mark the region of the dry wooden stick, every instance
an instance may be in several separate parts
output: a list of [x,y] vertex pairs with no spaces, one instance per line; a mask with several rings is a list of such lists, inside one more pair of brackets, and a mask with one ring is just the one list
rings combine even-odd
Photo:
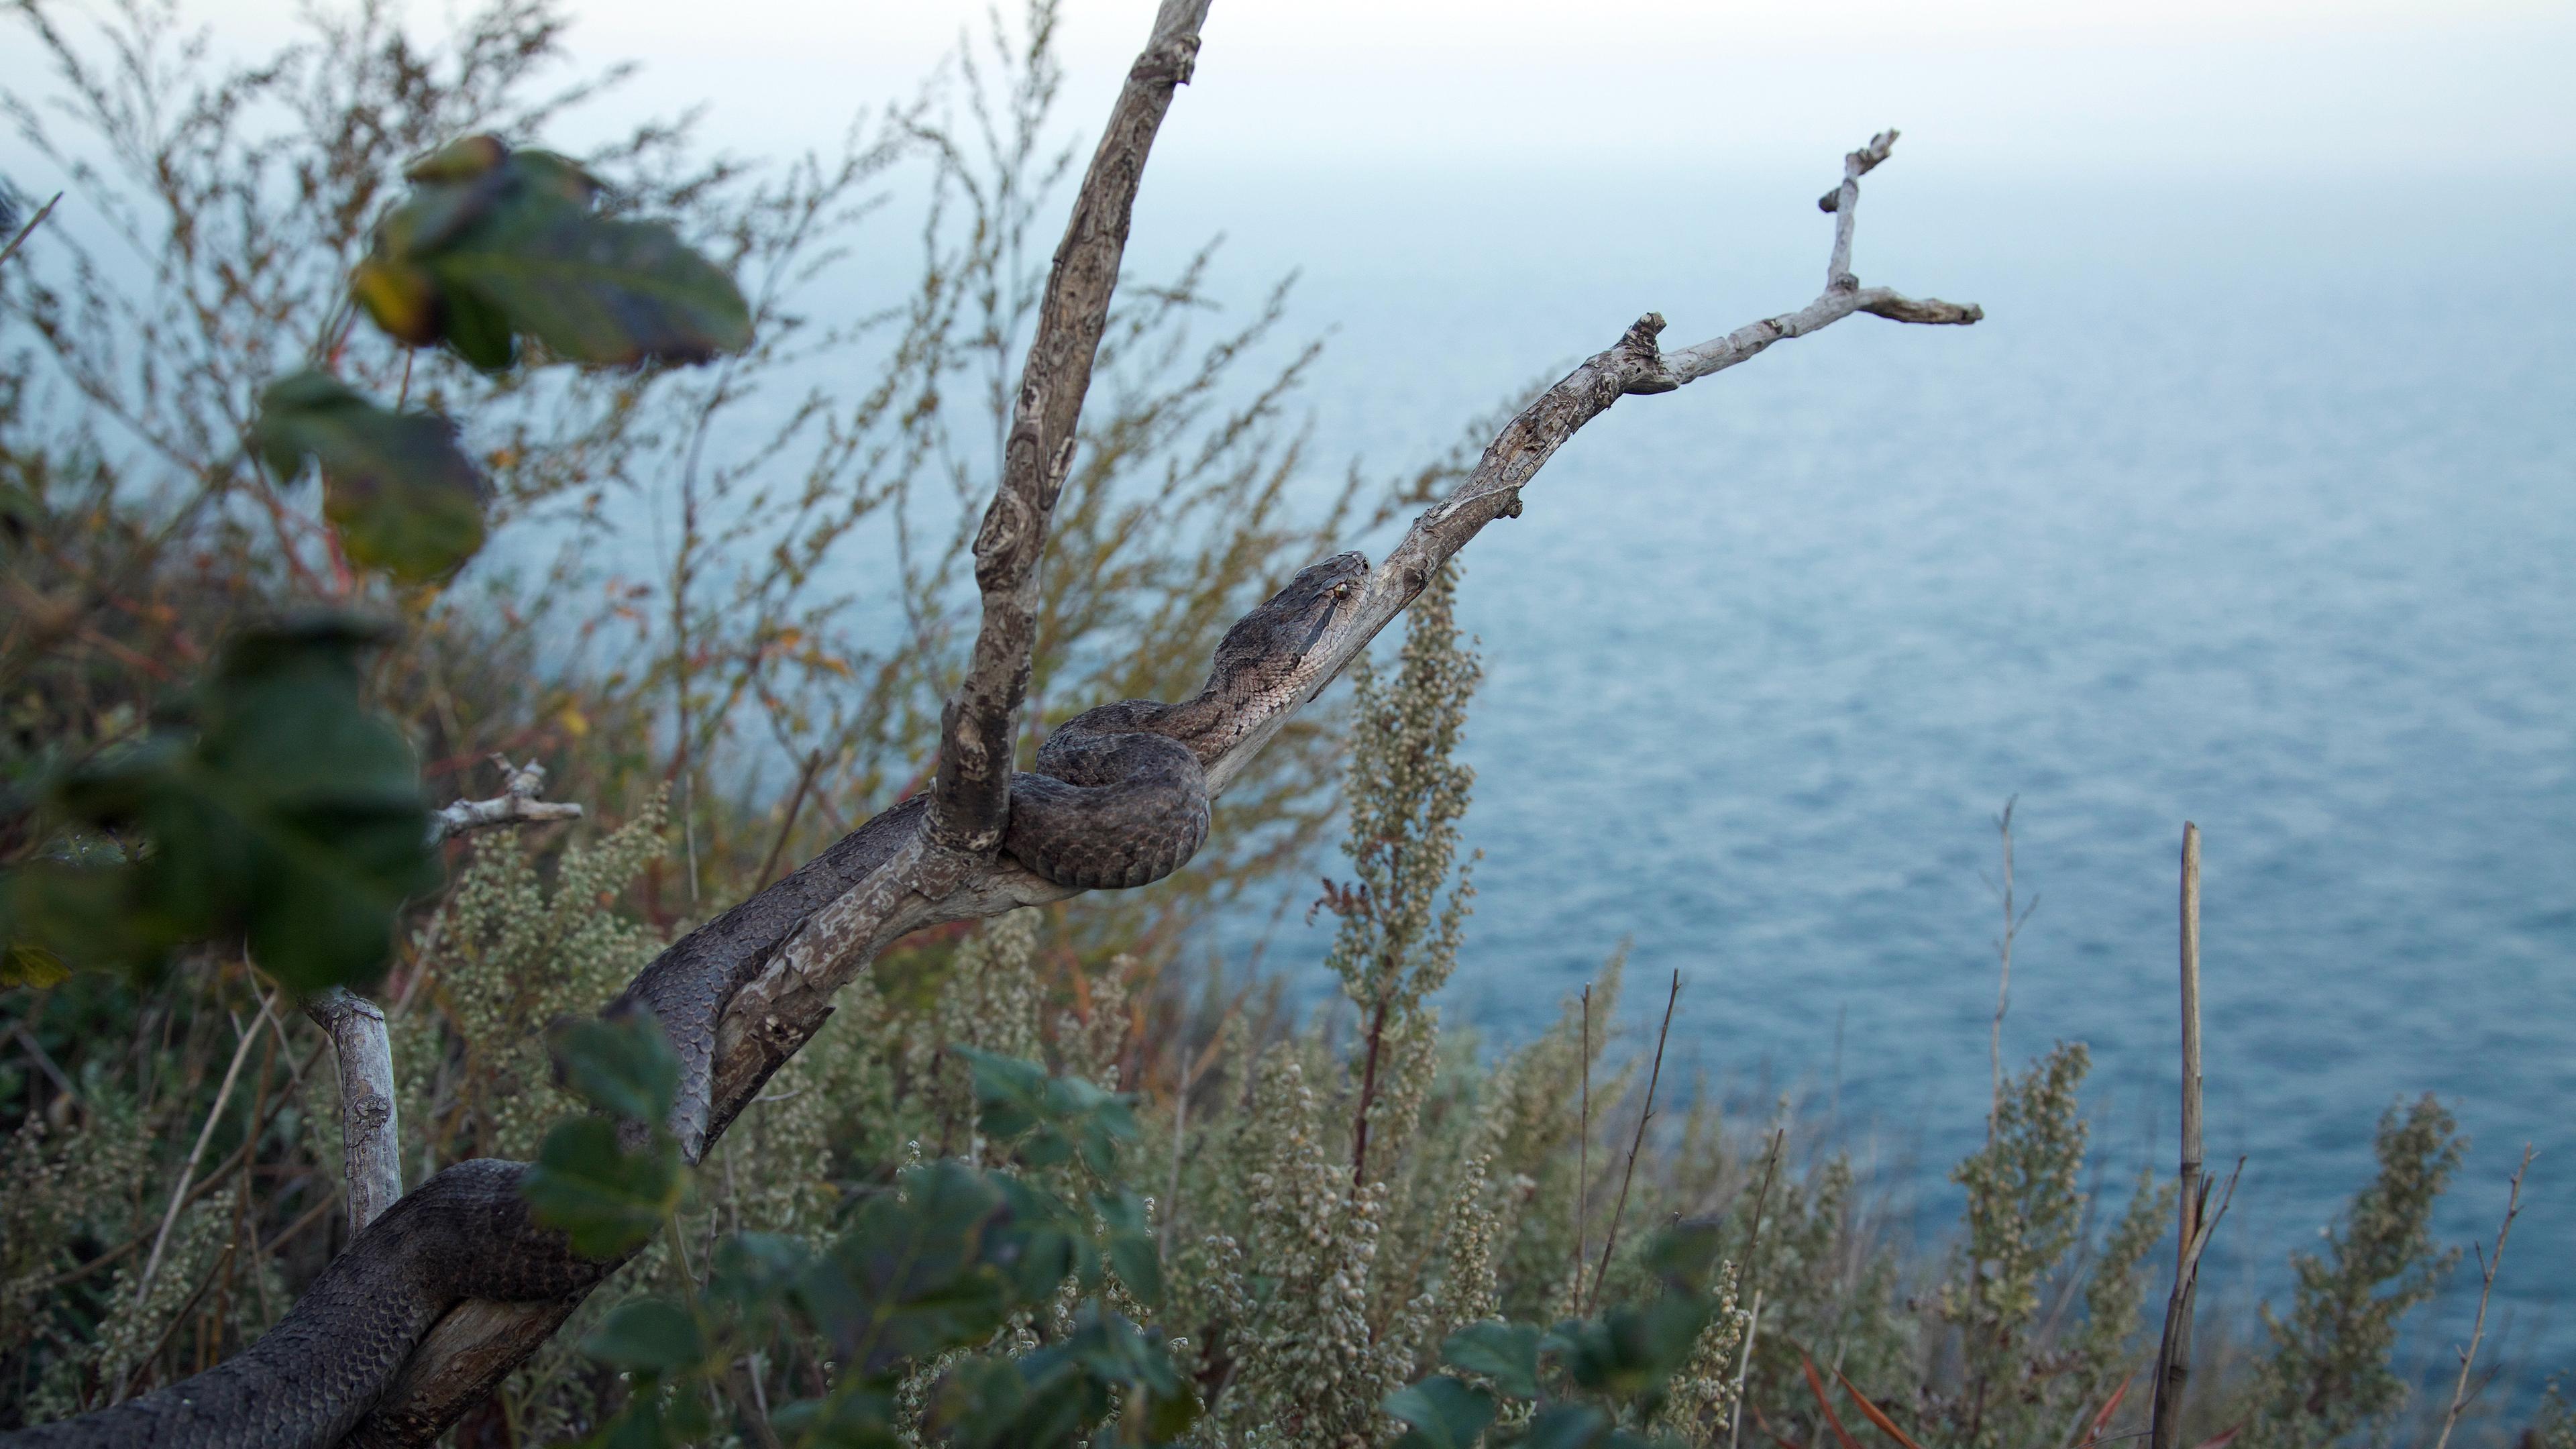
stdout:
[[809,753],[785,809],[776,835],[765,857],[754,888],[754,895],[766,888],[774,878],[785,847],[824,758],[823,750],[817,749]]
[[1652,1115],[1661,1062],[1679,989],[1678,969],[1673,972],[1666,1013],[1663,1017],[1644,1103],[1624,1169],[1621,1187],[1598,1266],[1594,1274],[1587,1312],[1596,1305],[1617,1240],[1636,1160]]
[[2535,1151],[2528,1142],[2510,1182],[2508,1206],[2498,1232],[2492,1257],[2479,1253],[2482,1276],[2481,1293],[2470,1340],[2459,1352],[2460,1371],[2435,1449],[2447,1449],[2447,1443],[2467,1405],[2469,1377],[2482,1334],[2492,1289],[2512,1226],[2519,1213],[2519,1192]]
[[18,251],[28,237],[51,213],[65,194],[58,191],[15,235],[4,248],[0,248],[0,262],[4,262]]
[[1578,1174],[1575,1185],[1577,1228],[1575,1251],[1575,1278],[1571,1302],[1580,1303],[1584,1298],[1584,1278],[1588,1241],[1588,1214],[1589,1068],[1591,1053],[1589,1030],[1589,1003],[1591,984],[1587,981],[1581,995],[1581,1024],[1578,1156]]
[[2181,855],[2179,916],[2182,1067],[2180,1184],[2176,1271],[2157,1359],[2150,1427],[2150,1449],[2176,1449],[2180,1432],[2183,1389],[2189,1374],[2190,1342],[2199,1244],[2207,1240],[2200,1217],[2209,1191],[2203,1177],[2202,1049],[2200,1025],[2200,933],[2199,910],[2200,842],[2197,825],[2186,821]]

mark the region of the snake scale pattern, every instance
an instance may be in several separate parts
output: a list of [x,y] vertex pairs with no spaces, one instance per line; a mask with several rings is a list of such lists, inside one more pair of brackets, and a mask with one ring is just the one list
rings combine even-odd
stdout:
[[[401,1198],[354,1239],[268,1334],[222,1365],[119,1405],[0,1437],[8,1449],[318,1449],[335,1444],[371,1410],[432,1325],[464,1299],[545,1302],[588,1290],[618,1266],[580,1258],[558,1234],[531,1221],[518,1187],[526,1164],[476,1159],[446,1168]],[[1320,666],[1317,646],[1368,570],[1365,558],[1348,552],[1310,566],[1228,631],[1201,694],[1179,704],[1129,700],[1092,709],[1057,728],[1038,754],[1036,773],[1015,773],[1003,850],[1049,882],[1073,889],[1136,887],[1163,878],[1191,858],[1210,829],[1209,765],[1300,702]],[[777,884],[671,945],[608,1010],[647,1009],[659,1017],[683,1061],[681,1143],[692,1158],[704,1146],[709,1068],[723,1006],[805,919],[879,867],[922,827],[926,796],[917,795],[883,812]]]

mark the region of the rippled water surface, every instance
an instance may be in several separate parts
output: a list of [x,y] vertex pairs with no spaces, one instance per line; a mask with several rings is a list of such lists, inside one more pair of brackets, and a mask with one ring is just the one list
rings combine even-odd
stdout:
[[[2210,1156],[2247,1156],[2228,1291],[2262,1293],[2367,1174],[2373,1119],[2402,1095],[2438,1092],[2475,1140],[2439,1225],[2453,1243],[2491,1232],[2521,1143],[2540,1148],[2502,1285],[2524,1369],[2576,1365],[2576,1184],[2576,280],[2576,185],[2203,184],[1955,177],[1899,159],[1863,202],[1857,265],[1864,279],[1986,305],[1975,329],[1904,328],[1860,317],[1670,397],[1629,399],[1577,437],[1528,493],[1528,513],[1473,544],[1460,608],[1488,669],[1471,728],[1481,895],[1448,1013],[1504,1041],[1536,1032],[1624,935],[1634,938],[1632,983],[1685,974],[1675,1047],[1720,1085],[1814,1091],[1886,1155],[1946,1163],[1980,1137],[1993,983],[1992,813],[2017,793],[2020,888],[2041,901],[2020,941],[2005,1050],[2017,1062],[2066,1037],[2092,1044],[2095,1139],[2115,1169],[2173,1156],[2175,856],[2184,819],[2203,827]],[[1812,296],[1825,251],[1814,178],[1313,176],[1165,178],[1138,221],[1141,253],[1223,227],[1239,292],[1302,263],[1299,315],[1339,324],[1316,398],[1317,447],[1392,464],[1428,452],[1500,397],[1600,347],[1649,307],[1692,342]],[[1313,979],[1325,932],[1293,925],[1269,954]]]

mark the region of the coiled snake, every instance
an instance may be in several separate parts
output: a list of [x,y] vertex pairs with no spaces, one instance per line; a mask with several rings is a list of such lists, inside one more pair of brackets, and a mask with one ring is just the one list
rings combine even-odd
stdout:
[[[0,1437],[7,1446],[190,1446],[289,1449],[334,1445],[373,1408],[431,1326],[466,1298],[548,1302],[589,1289],[618,1265],[581,1259],[556,1232],[532,1223],[518,1188],[525,1164],[477,1159],[447,1168],[405,1195],[354,1239],[269,1333],[223,1365],[108,1409]],[[1057,728],[1037,755],[1038,772],[1014,774],[1003,850],[1048,881],[1073,889],[1131,887],[1162,879],[1188,860],[1206,838],[1212,802],[1206,768],[1300,703],[1321,665],[1317,646],[1367,571],[1365,558],[1346,552],[1310,566],[1228,631],[1200,694],[1177,704],[1130,700],[1093,709]],[[880,866],[921,827],[923,795],[881,813],[784,880],[681,939],[643,970],[610,1010],[645,1008],[659,1017],[684,1063],[679,1135],[692,1158],[704,1144],[707,1070],[724,1004],[805,919]]]

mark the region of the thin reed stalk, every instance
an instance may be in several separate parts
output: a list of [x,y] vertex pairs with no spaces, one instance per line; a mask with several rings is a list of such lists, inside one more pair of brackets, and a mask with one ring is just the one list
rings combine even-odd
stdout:
[[2469,1399],[2469,1378],[2482,1336],[2491,1294],[2509,1234],[2519,1212],[2519,1193],[2535,1151],[2528,1142],[2510,1182],[2508,1206],[2498,1231],[2492,1256],[2479,1252],[2482,1280],[2480,1297],[2469,1343],[2459,1350],[2460,1370],[2435,1449],[2445,1449]]
[[1586,1312],[1595,1307],[1617,1242],[1636,1160],[1653,1113],[1657,1085],[1679,987],[1678,969],[1673,972],[1666,1011],[1663,1016],[1644,1102],[1624,1168],[1621,1186],[1593,1282]]

